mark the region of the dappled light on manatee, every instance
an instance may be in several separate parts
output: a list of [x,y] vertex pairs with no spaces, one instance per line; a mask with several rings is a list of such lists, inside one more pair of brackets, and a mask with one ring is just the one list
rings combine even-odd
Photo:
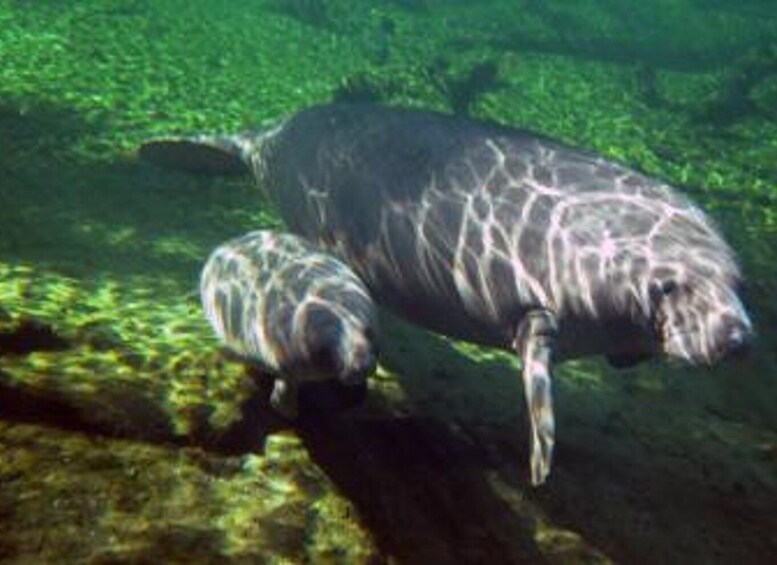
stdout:
[[[242,161],[293,232],[339,257],[355,271],[379,304],[423,327],[456,338],[515,351],[520,357],[531,438],[530,463],[532,485],[542,485],[550,473],[556,434],[551,379],[553,362],[599,354],[607,356],[614,366],[629,367],[656,354],[691,364],[711,365],[745,348],[753,336],[752,324],[737,292],[742,278],[734,253],[699,207],[669,185],[597,155],[524,130],[428,112],[395,109],[369,104],[337,104],[312,107],[262,130],[239,134],[153,140],[140,147],[139,156],[161,166],[199,173],[198,156],[212,163],[212,152],[224,152],[224,175],[239,172],[229,157]],[[279,379],[274,399],[295,397]]]
[[[771,563],[777,551],[777,302],[777,176],[777,19],[769,0],[521,2],[505,0],[329,0],[61,2],[0,1],[0,562],[7,563],[631,563]],[[207,277],[218,291],[204,296],[216,317],[209,321],[198,284],[212,254],[225,260]],[[257,231],[271,235],[253,248],[236,242]],[[364,325],[359,313],[373,301],[375,319]],[[631,324],[612,323],[626,304]],[[275,317],[257,307],[270,303],[284,312]],[[298,255],[280,243],[300,242]]]

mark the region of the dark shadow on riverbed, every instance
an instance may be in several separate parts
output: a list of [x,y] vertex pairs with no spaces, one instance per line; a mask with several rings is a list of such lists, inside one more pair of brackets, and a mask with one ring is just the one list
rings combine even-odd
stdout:
[[257,227],[263,206],[259,192],[248,179],[201,178],[162,171],[137,161],[131,152],[111,163],[73,148],[104,127],[69,109],[33,103],[28,107],[0,105],[0,138],[4,139],[0,162],[0,221],[4,234],[0,241],[0,261],[36,263],[49,266],[76,277],[94,277],[99,274],[119,277],[165,273],[185,282],[195,281],[200,267],[210,249],[225,239]]

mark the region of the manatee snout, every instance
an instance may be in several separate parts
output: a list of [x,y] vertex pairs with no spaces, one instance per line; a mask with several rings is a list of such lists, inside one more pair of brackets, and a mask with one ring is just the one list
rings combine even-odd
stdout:
[[713,363],[724,359],[744,357],[750,349],[754,338],[754,330],[748,314],[737,292],[736,287],[728,287],[718,288],[715,294],[715,299],[710,301],[710,310],[707,317],[710,335],[709,360]]
[[749,348],[754,334],[752,324],[738,293],[738,284],[723,277],[709,277],[693,276],[684,281],[664,287],[664,295],[660,298],[657,314],[659,322],[659,338],[663,351],[668,358],[696,365],[712,365],[727,358],[743,356]]
[[305,334],[312,364],[321,376],[334,378],[344,385],[351,387],[365,386],[368,376],[374,372],[377,362],[377,351],[374,326],[370,304],[366,296],[357,305],[354,300],[342,301],[342,305],[348,306],[348,315],[338,312],[329,305],[319,305],[308,308],[306,314]]
[[378,350],[373,331],[368,330],[359,333],[355,339],[344,340],[341,345],[340,359],[344,362],[338,373],[338,380],[344,385],[350,387],[359,387],[366,386],[368,377],[374,373],[377,365]]
[[307,332],[313,342],[308,345],[319,349],[311,355],[312,363],[315,367],[319,378],[307,382],[300,390],[300,400],[301,404],[320,413],[336,413],[361,405],[368,394],[368,379],[374,372],[377,366],[378,352],[373,326],[363,324],[352,319],[348,320],[330,313],[316,316],[319,322],[329,319],[327,323],[318,323],[314,332],[309,328]]
[[714,340],[717,345],[715,349],[720,352],[720,358],[744,358],[750,350],[754,335],[751,324],[748,319],[743,319],[730,315],[726,315],[718,326]]

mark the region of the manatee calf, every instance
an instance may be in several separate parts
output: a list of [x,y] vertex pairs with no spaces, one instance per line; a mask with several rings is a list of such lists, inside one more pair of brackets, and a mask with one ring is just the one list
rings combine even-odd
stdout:
[[615,366],[626,366],[659,353],[694,364],[710,364],[745,346],[751,334],[751,324],[736,291],[741,276],[733,253],[703,212],[671,187],[604,158],[530,132],[428,112],[393,109],[369,105],[324,105],[300,112],[266,130],[233,136],[161,140],[142,146],[141,155],[162,165],[215,172],[251,171],[292,230],[337,255],[359,274],[377,301],[422,326],[456,338],[514,350],[522,359],[522,375],[531,427],[531,476],[533,484],[543,483],[549,471],[554,440],[551,382],[552,361],[603,353]]
[[299,383],[315,380],[335,379],[348,387],[364,387],[376,364],[375,311],[373,303],[363,283],[345,264],[295,236],[264,231],[254,231],[225,243],[213,251],[201,274],[201,298],[208,321],[228,348],[277,375],[271,398],[272,406],[286,417],[293,418],[297,416],[297,391]]

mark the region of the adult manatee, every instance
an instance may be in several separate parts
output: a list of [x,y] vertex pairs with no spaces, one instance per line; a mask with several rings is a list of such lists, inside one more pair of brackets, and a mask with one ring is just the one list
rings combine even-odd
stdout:
[[265,130],[233,136],[159,140],[142,146],[142,156],[167,166],[215,172],[251,171],[291,230],[336,254],[364,280],[376,301],[425,328],[460,339],[514,350],[522,359],[522,375],[531,424],[531,483],[541,484],[549,474],[554,438],[551,381],[552,361],[603,353],[615,366],[629,365],[658,353],[695,364],[710,364],[743,347],[751,335],[751,324],[736,291],[741,276],[733,253],[703,211],[671,187],[604,158],[530,132],[431,112],[394,109],[370,105],[338,104],[308,108]]

